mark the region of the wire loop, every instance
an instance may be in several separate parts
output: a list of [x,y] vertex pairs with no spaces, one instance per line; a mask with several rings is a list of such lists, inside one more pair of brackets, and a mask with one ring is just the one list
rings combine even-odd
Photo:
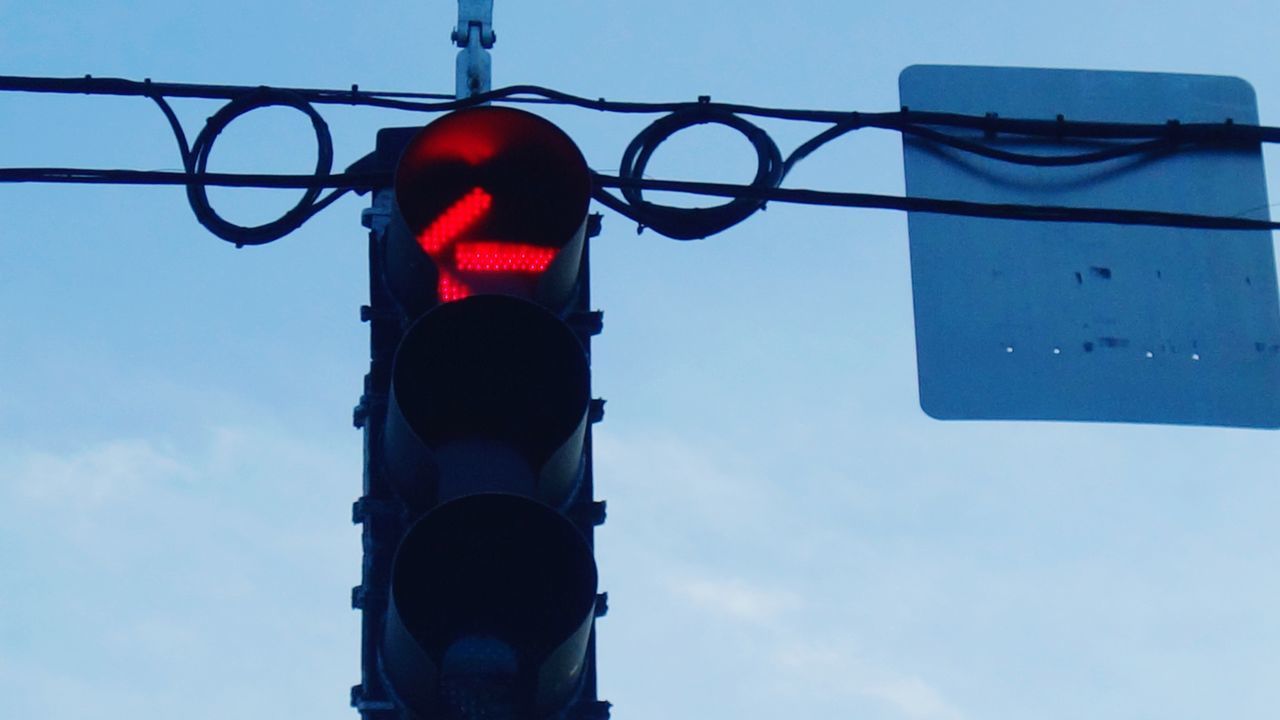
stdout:
[[[642,178],[648,163],[659,146],[679,131],[701,124],[716,124],[728,127],[742,134],[757,153],[757,171],[749,187],[771,189],[777,187],[783,177],[783,164],[779,148],[765,131],[741,117],[723,109],[700,103],[661,117],[639,133],[624,150],[619,173],[622,178]],[[716,206],[691,208],[663,205],[645,200],[640,186],[621,187],[627,210],[624,214],[644,226],[650,227],[664,236],[680,240],[700,239],[719,232],[739,223],[764,206],[765,201],[750,197],[737,197]]]
[[226,220],[212,208],[205,183],[200,180],[207,168],[208,159],[218,135],[232,122],[243,115],[260,108],[278,106],[293,108],[305,114],[311,121],[317,144],[317,156],[314,176],[321,180],[328,177],[332,171],[333,151],[332,138],[326,122],[310,103],[293,92],[263,87],[230,101],[209,118],[184,159],[189,180],[186,187],[189,202],[198,221],[215,235],[238,246],[263,244],[281,238],[299,227],[322,207],[332,202],[332,197],[318,204],[321,186],[308,187],[296,204],[277,219],[260,225],[244,226]]

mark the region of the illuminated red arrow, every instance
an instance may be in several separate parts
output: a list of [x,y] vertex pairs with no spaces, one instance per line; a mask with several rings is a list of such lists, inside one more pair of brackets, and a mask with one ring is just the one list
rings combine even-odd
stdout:
[[492,206],[492,196],[482,188],[476,187],[448,208],[418,236],[418,241],[423,250],[434,258],[447,248],[463,233],[476,223]]
[[473,272],[510,272],[539,273],[545,270],[558,252],[555,248],[523,244],[488,241],[459,242],[455,249],[455,260],[458,269]]
[[438,294],[440,301],[447,302],[468,297],[473,291],[454,271],[474,273],[542,273],[557,255],[557,249],[529,244],[494,241],[467,241],[459,239],[479,222],[492,207],[493,197],[482,188],[476,187],[450,206],[418,236],[418,243],[436,262],[439,271]]

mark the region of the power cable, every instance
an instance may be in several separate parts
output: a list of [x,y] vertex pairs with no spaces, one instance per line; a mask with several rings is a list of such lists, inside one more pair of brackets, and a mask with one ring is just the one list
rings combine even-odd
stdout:
[[[1280,222],[1237,217],[1110,208],[1091,208],[985,203],[933,198],[786,188],[755,188],[743,185],[633,178],[593,173],[594,199],[643,226],[651,218],[634,214],[630,205],[604,189],[631,187],[645,190],[678,192],[715,197],[748,197],[762,205],[768,202],[937,213],[1015,220],[1102,223],[1229,230],[1280,230]],[[191,179],[185,172],[59,168],[0,168],[0,182],[48,182],[77,184],[148,185],[186,185]],[[353,173],[332,174],[320,181],[309,175],[270,175],[209,173],[198,177],[203,186],[274,188],[340,188],[353,191],[363,191],[387,186],[391,179],[387,174]]]
[[631,208],[603,189],[635,187],[658,191],[671,191],[719,197],[749,197],[761,203],[772,202],[839,207],[880,209],[1040,222],[1070,222],[1226,230],[1280,230],[1280,222],[1237,217],[1133,209],[990,203],[935,198],[783,188],[761,188],[731,184],[627,178],[596,173],[593,177],[595,186],[594,197],[603,204],[641,224],[643,218],[630,216]]
[[[1060,115],[1052,119],[1012,119],[992,115],[971,115],[903,109],[896,111],[868,113],[864,112],[782,108],[712,101],[708,95],[694,101],[638,102],[613,101],[602,98],[589,98],[535,85],[510,86],[460,100],[446,94],[363,90],[353,84],[349,89],[265,88],[288,92],[312,104],[337,104],[437,113],[496,102],[568,105],[597,111],[630,114],[670,113],[697,105],[716,107],[734,114],[783,120],[822,123],[849,123],[857,127],[899,130],[904,126],[923,125],[979,130],[988,135],[1001,134],[1063,138],[1130,139],[1165,137],[1174,134],[1185,136],[1189,142],[1280,142],[1280,128],[1237,123],[1226,117],[1221,123],[1122,123],[1070,120]],[[0,75],[0,92],[15,92],[216,99],[231,100],[264,88],[260,86],[243,86],[156,82],[86,76],[74,78],[55,78]]]
[[[781,181],[785,172],[780,150],[767,133],[742,117],[702,103],[664,116],[641,131],[625,149],[618,174],[627,178],[642,178],[648,163],[659,146],[677,132],[697,125],[716,124],[730,128],[742,134],[752,146],[757,156],[757,171],[749,187],[760,188],[776,188]],[[644,200],[640,183],[620,185],[627,209],[623,214],[639,223],[641,228],[648,226],[665,236],[680,240],[699,239],[724,230],[744,220],[762,207],[765,201],[743,194],[728,195],[729,201],[713,207],[686,208],[661,205]],[[616,208],[623,203],[610,196],[608,206]]]
[[[322,180],[329,175],[332,168],[333,150],[331,134],[325,121],[312,105],[291,92],[260,88],[252,93],[234,99],[209,118],[184,160],[190,179],[186,187],[189,202],[198,220],[216,236],[235,242],[238,246],[262,244],[285,236],[346,192],[346,188],[336,189],[322,201],[318,201],[321,188],[313,185],[307,188],[296,204],[277,219],[257,226],[242,226],[225,220],[210,205],[205,184],[199,179],[206,171],[209,156],[218,135],[235,119],[253,110],[273,106],[291,107],[307,115],[315,133],[317,156],[314,177]],[[174,125],[175,135],[181,129]]]
[[[285,236],[346,193],[388,186],[390,178],[363,173],[332,174],[333,147],[328,125],[313,105],[340,104],[422,112],[443,112],[496,101],[567,105],[611,113],[663,114],[628,143],[617,177],[596,174],[594,197],[609,208],[665,236],[682,240],[704,238],[736,225],[771,201],[849,207],[868,207],[1034,221],[1111,223],[1242,230],[1280,229],[1280,224],[1262,220],[1115,208],[1084,208],[978,203],[955,200],[780,188],[781,183],[798,162],[832,141],[862,128],[877,128],[1003,162],[1040,167],[1080,166],[1131,157],[1155,157],[1195,147],[1248,147],[1280,141],[1280,128],[1235,123],[1230,117],[1219,123],[1134,124],[1067,120],[1018,119],[910,110],[876,113],[789,109],[714,102],[703,96],[695,102],[634,103],[587,98],[533,85],[512,86],[462,100],[441,94],[300,88],[282,88],[143,82],[114,78],[49,78],[0,76],[0,91],[150,97],[168,120],[182,158],[183,172],[61,168],[0,168],[0,182],[34,182],[184,185],[196,219],[216,236],[240,246],[262,244]],[[207,173],[208,158],[219,134],[234,120],[253,110],[271,106],[290,107],[308,116],[315,134],[318,162],[312,175]],[[757,172],[748,185],[651,180],[643,178],[646,167],[659,146],[680,131],[703,123],[721,125],[743,134],[757,155]],[[254,227],[227,222],[212,208],[207,193],[208,186],[298,188],[304,191],[298,202],[278,219]],[[744,117],[820,123],[829,125],[783,157],[770,135]],[[184,130],[166,98],[227,99],[189,145]],[[994,139],[1004,136],[1092,142],[1097,148],[1071,154],[1014,152],[995,146]],[[645,200],[643,190],[666,190],[729,199],[720,205],[691,208],[665,205]],[[619,189],[621,198],[605,189]]]

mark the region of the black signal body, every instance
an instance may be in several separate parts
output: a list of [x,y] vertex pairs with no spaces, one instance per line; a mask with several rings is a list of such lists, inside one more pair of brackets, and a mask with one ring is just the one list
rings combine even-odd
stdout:
[[353,689],[352,702],[366,720],[505,717],[533,720],[607,717],[608,704],[596,699],[594,621],[599,607],[592,527],[603,520],[603,503],[594,502],[591,460],[590,335],[586,232],[590,182],[582,154],[561,130],[532,114],[510,109],[482,107],[452,113],[416,131],[381,131],[378,149],[352,169],[394,171],[395,185],[376,191],[370,226],[371,367],[356,418],[365,433],[365,487],[354,516],[364,527],[365,566],[352,602],[363,611],[362,682]]

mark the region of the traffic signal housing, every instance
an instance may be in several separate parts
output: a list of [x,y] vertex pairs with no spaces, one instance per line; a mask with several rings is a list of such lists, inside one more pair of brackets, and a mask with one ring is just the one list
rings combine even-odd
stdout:
[[362,682],[353,689],[352,705],[369,718],[601,718],[609,707],[596,699],[594,620],[605,611],[593,555],[593,527],[603,521],[604,504],[593,499],[590,424],[602,414],[590,391],[590,336],[599,330],[599,313],[589,311],[588,247],[590,176],[580,151],[562,131],[534,114],[507,108],[478,107],[445,115],[423,128],[382,130],[376,151],[351,169],[388,172],[395,182],[377,191],[369,212],[371,302],[363,314],[371,323],[371,366],[355,422],[365,430],[365,495],[355,504],[355,520],[364,524],[364,568],[352,602],[363,611]]
[[392,293],[405,312],[417,316],[437,302],[448,302],[475,294],[495,293],[522,296],[559,312],[571,304],[580,278],[584,276],[584,243],[590,196],[590,174],[579,149],[559,128],[533,114],[508,108],[483,107],[452,113],[434,121],[411,139],[401,155],[393,176],[396,211],[387,245],[386,272]]

